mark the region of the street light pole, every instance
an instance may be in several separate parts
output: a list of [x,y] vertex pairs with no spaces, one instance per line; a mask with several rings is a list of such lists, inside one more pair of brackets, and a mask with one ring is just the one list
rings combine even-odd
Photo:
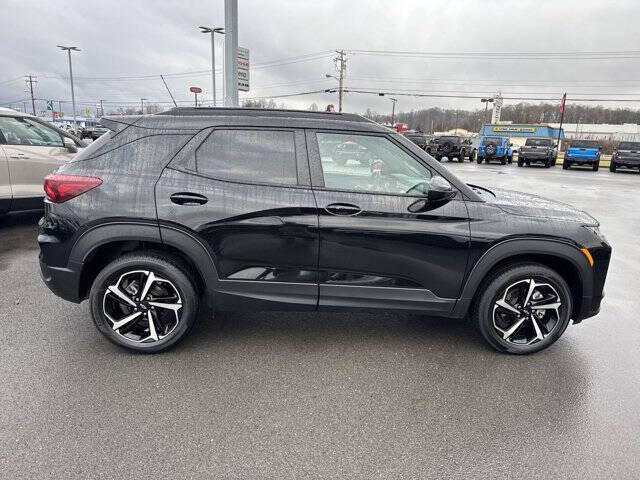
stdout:
[[394,125],[395,117],[395,107],[397,100],[398,102],[397,98],[389,98],[392,102],[392,108],[391,123],[392,127]]
[[211,48],[212,80],[213,106],[215,107],[217,102],[216,95],[216,90],[215,53],[215,33],[224,34],[224,28],[220,27],[210,27],[200,26],[201,33],[210,33],[211,37]]
[[486,122],[487,120],[488,104],[494,102],[494,99],[492,98],[482,98],[480,102],[485,104],[485,112],[483,120]]
[[74,89],[73,77],[71,55],[71,51],[81,51],[78,47],[73,46],[69,47],[58,45],[59,48],[64,51],[67,51],[68,55],[69,70],[70,74],[70,78],[72,101],[73,115],[74,127],[74,131],[78,132],[77,131],[76,109]]
[[225,10],[225,51],[224,60],[225,64],[224,73],[224,84],[225,98],[224,105],[227,107],[238,107],[238,66],[237,61],[238,47],[238,0],[225,0],[224,6]]
[[141,114],[144,114],[144,101],[148,99],[144,98],[141,98]]

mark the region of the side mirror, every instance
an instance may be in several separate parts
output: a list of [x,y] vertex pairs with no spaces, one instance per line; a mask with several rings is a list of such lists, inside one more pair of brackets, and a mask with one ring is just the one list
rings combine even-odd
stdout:
[[454,198],[456,194],[456,190],[452,186],[447,180],[440,176],[436,176],[431,179],[427,196],[429,203],[437,203],[450,200]]
[[415,200],[407,209],[412,213],[418,213],[439,207],[455,197],[457,192],[447,180],[439,176],[434,176],[429,183],[429,189],[426,198]]
[[71,139],[67,137],[63,137],[63,143],[65,148],[71,153],[77,153],[78,150],[76,145],[74,141]]

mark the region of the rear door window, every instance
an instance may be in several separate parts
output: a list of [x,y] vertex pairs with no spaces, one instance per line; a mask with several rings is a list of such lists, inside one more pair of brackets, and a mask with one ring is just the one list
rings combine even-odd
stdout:
[[196,151],[196,171],[203,175],[219,179],[235,181],[245,183],[260,183],[292,185],[297,184],[296,154],[294,132],[281,130],[227,129],[215,129]]

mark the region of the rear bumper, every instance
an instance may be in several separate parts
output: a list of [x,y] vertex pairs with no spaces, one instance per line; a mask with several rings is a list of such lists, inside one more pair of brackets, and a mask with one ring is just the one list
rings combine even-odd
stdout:
[[42,252],[39,258],[41,278],[49,289],[56,295],[70,302],[79,303],[83,300],[80,297],[80,278],[81,266],[71,263],[66,267],[57,267],[49,266],[44,263]]
[[579,157],[571,156],[569,157],[565,156],[564,161],[566,162],[568,161],[575,164],[592,164],[600,162],[600,158],[598,157]]

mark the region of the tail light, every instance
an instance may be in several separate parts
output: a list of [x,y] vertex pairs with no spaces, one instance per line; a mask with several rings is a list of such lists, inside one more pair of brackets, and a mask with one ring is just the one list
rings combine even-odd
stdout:
[[101,185],[102,180],[96,177],[71,175],[51,174],[44,178],[44,190],[48,199],[54,203],[62,203]]

